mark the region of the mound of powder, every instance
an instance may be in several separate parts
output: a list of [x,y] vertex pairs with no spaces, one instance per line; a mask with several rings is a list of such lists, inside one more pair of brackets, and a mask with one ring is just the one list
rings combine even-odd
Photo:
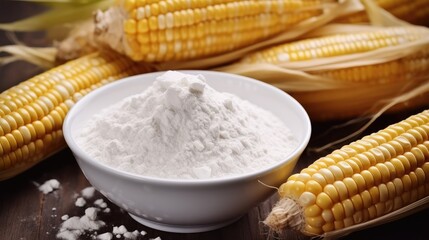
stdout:
[[271,113],[231,94],[219,92],[207,85],[205,78],[201,75],[190,75],[173,71],[169,71],[157,78],[151,86],[142,93],[126,98],[102,111],[85,124],[76,140],[79,145],[92,157],[106,164],[118,169],[146,176],[174,179],[196,179],[219,178],[250,173],[273,164],[284,159],[297,145],[297,141],[285,124]]

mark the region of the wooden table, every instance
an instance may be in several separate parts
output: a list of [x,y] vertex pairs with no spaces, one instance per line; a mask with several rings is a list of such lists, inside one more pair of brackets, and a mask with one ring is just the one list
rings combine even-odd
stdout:
[[[83,216],[85,208],[76,207],[74,203],[81,190],[89,185],[69,150],[65,149],[26,172],[12,179],[0,183],[0,239],[25,239],[29,240],[38,239],[55,239],[61,223],[61,216],[65,214],[72,216]],[[293,232],[285,232],[279,236],[269,232],[261,222],[266,216],[277,199],[275,192],[270,198],[256,206],[235,223],[221,229],[205,233],[189,234],[177,234],[158,231],[139,224],[118,207],[104,198],[112,212],[100,214],[100,219],[108,224],[97,232],[100,233],[111,231],[113,226],[125,225],[128,230],[146,230],[147,235],[138,239],[148,239],[160,236],[163,240],[196,239],[212,240],[229,239],[235,240],[264,239],[310,239]],[[394,222],[368,229],[349,235],[344,239],[429,239],[429,229],[426,229],[429,217],[429,210],[425,210],[418,213]],[[4,90],[13,85],[39,72],[37,68],[23,62],[0,67],[0,90]],[[352,127],[341,128],[328,134],[324,134],[329,128],[343,122],[327,122],[325,123],[312,123],[313,133],[309,148],[319,146],[346,135],[353,131]],[[10,3],[0,2],[0,23],[20,18],[38,10],[21,3]],[[383,128],[389,124],[394,123],[422,110],[423,109],[382,116],[360,137]],[[34,183],[40,183],[53,178],[59,180],[61,186],[59,190],[47,195],[40,193]],[[314,153],[306,151],[298,162],[295,171],[300,170],[328,152]],[[38,34],[21,34],[20,38],[37,45],[43,45],[45,40]],[[4,32],[0,32],[0,45],[10,44]],[[104,196],[97,192],[85,207],[93,205],[93,201]],[[82,236],[82,239],[91,239],[90,234]]]

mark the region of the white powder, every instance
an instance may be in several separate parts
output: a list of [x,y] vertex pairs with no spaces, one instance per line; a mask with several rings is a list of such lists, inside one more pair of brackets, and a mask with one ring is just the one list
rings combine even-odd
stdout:
[[123,225],[122,225],[118,227],[114,226],[112,232],[114,234],[123,234],[127,232],[127,230],[125,226]]
[[88,187],[84,188],[81,192],[82,197],[86,199],[89,199],[93,197],[95,192],[95,188],[93,187]]
[[133,232],[127,232],[123,234],[124,238],[127,239],[135,240],[138,236],[139,234],[138,230],[137,233]]
[[88,207],[90,208],[85,209],[85,216],[86,216],[91,220],[93,221],[96,220],[97,216],[98,209],[93,207]]
[[[121,238],[122,235],[125,239],[132,239],[130,240],[136,239],[140,235],[144,236],[147,233],[143,231],[139,232],[138,230],[134,230],[133,232],[129,232],[124,225],[122,225],[118,227],[116,226],[114,226],[112,232],[117,238]],[[145,234],[142,234],[143,233]]]
[[101,208],[105,208],[107,207],[107,203],[105,202],[104,201],[104,200],[100,198],[101,199],[98,199],[94,201],[94,205],[95,205]]
[[113,237],[112,233],[108,232],[105,233],[97,235],[96,239],[103,240],[111,240]]
[[254,172],[282,160],[297,146],[297,142],[283,122],[269,112],[258,107],[231,94],[218,92],[206,84],[204,77],[200,75],[189,75],[178,72],[170,71],[160,77],[144,92],[127,98],[108,108],[92,118],[83,128],[76,141],[92,157],[113,167],[129,172],[154,177],[180,179],[197,179],[218,178]]
[[[145,231],[134,230],[133,232],[128,231],[124,224],[118,227],[114,226],[111,232],[105,232],[101,234],[97,234],[97,230],[103,230],[102,227],[107,228],[106,223],[98,219],[98,212],[109,213],[111,208],[107,208],[107,203],[101,198],[94,201],[94,207],[89,207],[84,210],[84,215],[80,217],[76,216],[70,217],[66,214],[61,217],[62,223],[56,236],[58,239],[73,240],[81,239],[84,236],[88,236],[92,239],[106,240],[110,240],[114,237],[134,240],[141,236],[147,235]],[[82,195],[86,198],[92,198],[95,189],[92,186],[81,190]],[[77,202],[85,201],[82,206],[87,202],[82,198],[78,198]],[[51,210],[56,211],[55,207]],[[82,203],[76,204],[74,205],[79,205]],[[74,199],[77,196],[73,196]]]
[[81,197],[79,197],[75,202],[75,206],[79,207],[83,207],[86,203],[85,199]]
[[85,233],[85,231],[92,231],[97,230],[106,224],[104,222],[96,219],[97,215],[96,214],[97,210],[93,208],[89,208],[85,210],[85,214],[81,217],[76,216],[69,218],[62,223],[59,231],[56,236],[58,239],[74,240],[78,239],[81,235]]
[[45,181],[43,184],[38,187],[39,191],[44,192],[42,193],[47,194],[59,188],[60,184],[58,180],[55,179],[52,179]]

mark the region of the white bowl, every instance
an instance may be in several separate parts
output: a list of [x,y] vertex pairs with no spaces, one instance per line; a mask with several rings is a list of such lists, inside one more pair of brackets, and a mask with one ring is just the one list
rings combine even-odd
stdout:
[[212,71],[181,71],[190,74],[203,74],[206,78],[209,85],[219,91],[232,93],[261,107],[272,112],[289,127],[298,140],[298,147],[284,160],[274,165],[249,174],[219,179],[197,180],[176,180],[147,177],[118,170],[93,159],[76,144],[75,138],[86,121],[101,110],[131,95],[140,93],[150,86],[156,77],[164,72],[157,72],[130,77],[102,87],[90,93],[79,101],[69,112],[64,122],[63,129],[65,140],[72,151],[81,169],[90,183],[112,202],[125,210],[136,220],[146,226],[165,231],[186,233],[208,231],[222,227],[238,219],[250,209],[270,196],[274,190],[263,185],[259,182],[273,186],[279,186],[291,173],[299,157],[307,145],[310,137],[311,127],[309,117],[301,105],[286,93],[268,84],[242,76]]

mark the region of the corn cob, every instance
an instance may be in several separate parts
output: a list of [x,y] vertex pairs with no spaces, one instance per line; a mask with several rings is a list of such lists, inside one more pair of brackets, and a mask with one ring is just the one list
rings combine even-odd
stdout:
[[[317,69],[303,70],[306,74],[324,79],[328,79],[343,84],[350,84],[351,87],[305,91],[287,91],[293,96],[304,106],[313,120],[325,120],[355,117],[367,113],[377,112],[382,107],[374,105],[379,101],[396,97],[402,92],[412,89],[426,81],[429,70],[429,52],[426,48],[398,59],[375,64],[366,64],[350,67],[316,70]],[[241,63],[268,63],[289,68],[293,63],[308,62],[310,66],[312,61],[344,56],[359,53],[374,51],[379,49],[392,47],[427,39],[429,33],[421,28],[409,27],[387,27],[383,29],[369,32],[335,35],[303,40],[272,47],[246,56],[242,59]],[[425,96],[418,98],[414,98],[405,104],[395,106],[391,111],[420,106],[427,103]],[[287,84],[284,79],[263,79],[263,76],[252,76],[266,81],[280,88],[287,90]]]
[[167,0],[163,1],[117,0],[115,6],[104,12],[99,11],[95,16],[95,31],[97,40],[120,52],[124,53],[136,61],[159,62],[193,59],[222,53],[252,44],[277,34],[290,28],[300,22],[322,13],[321,0],[242,1],[223,0],[213,1],[177,1]]
[[379,131],[334,151],[330,154],[317,160],[311,165],[300,172],[289,177],[288,181],[279,187],[279,194],[281,198],[265,221],[273,230],[280,231],[289,227],[309,235],[320,235],[327,232],[344,228],[371,220],[396,210],[429,195],[429,109],[398,123],[389,126],[383,130]]
[[9,178],[29,168],[60,149],[65,145],[62,133],[62,123],[70,107],[84,95],[101,86],[115,80],[144,71],[145,67],[138,65],[124,57],[109,53],[95,53],[67,63],[43,73],[5,91],[0,94],[0,181]]
[[308,39],[276,46],[248,55],[242,59],[242,62],[249,63],[258,63],[262,62],[274,64],[280,64],[286,62],[292,62],[301,61],[345,55],[370,51],[386,47],[399,45],[408,42],[414,41],[422,38],[428,36],[428,31],[423,31],[419,28],[409,27],[389,27],[378,31],[348,34],[341,34],[317,38],[312,39]]
[[[414,24],[419,24],[428,26],[429,14],[429,0],[415,0],[411,1],[407,0],[373,0],[377,5],[386,10],[398,18]],[[365,11],[361,11],[353,14],[342,17],[336,21],[338,22],[345,23],[361,23],[369,21],[368,16]]]

